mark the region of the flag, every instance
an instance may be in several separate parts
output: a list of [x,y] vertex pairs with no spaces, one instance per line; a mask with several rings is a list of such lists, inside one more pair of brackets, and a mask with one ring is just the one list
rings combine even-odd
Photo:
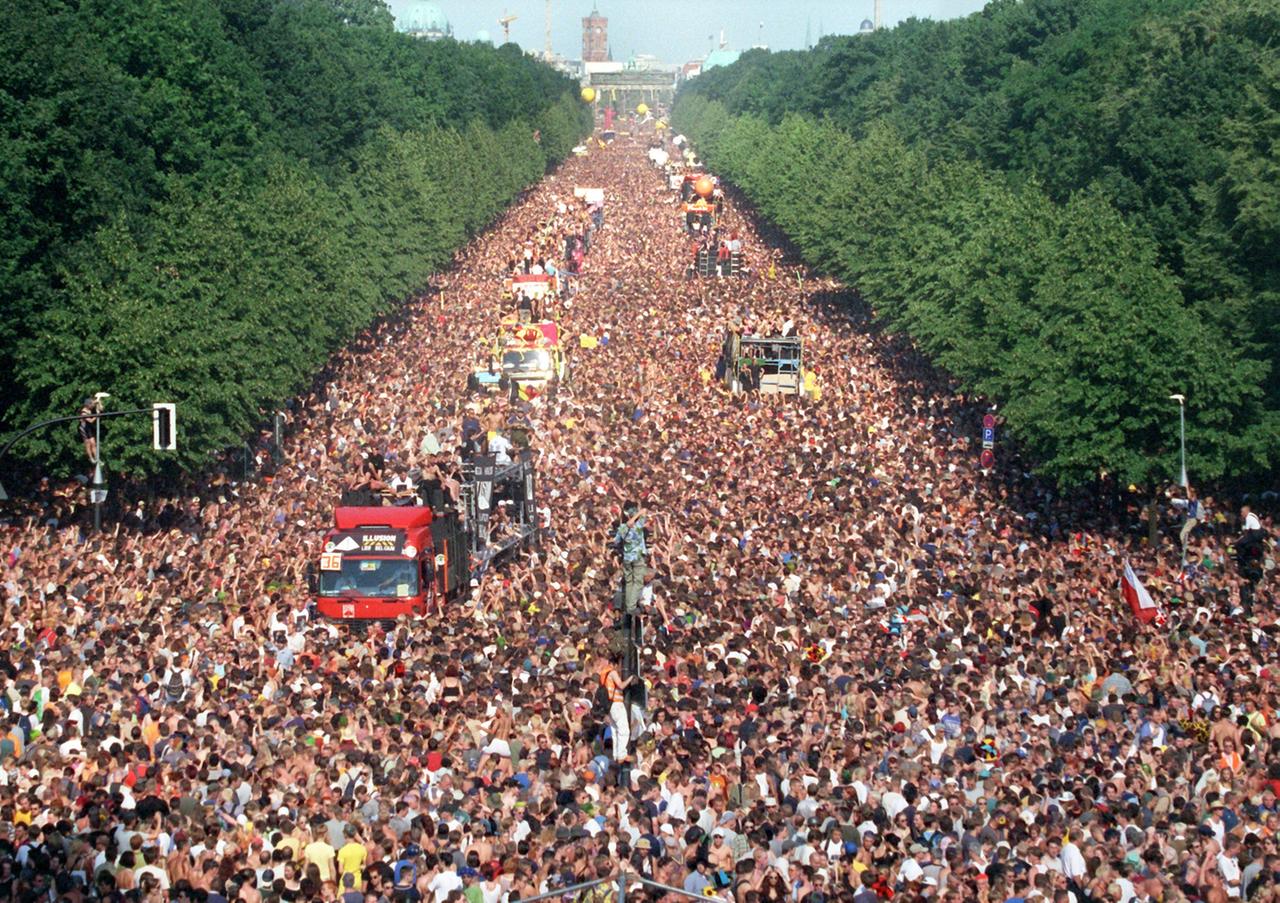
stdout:
[[521,401],[531,401],[536,398],[541,394],[537,388],[525,383],[518,383],[518,396]]
[[1163,614],[1146,589],[1141,583],[1128,560],[1126,558],[1121,586],[1122,593],[1134,616],[1141,622],[1145,624],[1154,621],[1158,624],[1163,624],[1165,619]]

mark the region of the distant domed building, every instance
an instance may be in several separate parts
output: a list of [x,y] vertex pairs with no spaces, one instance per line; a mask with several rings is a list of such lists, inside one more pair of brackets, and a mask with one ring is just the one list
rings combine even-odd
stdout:
[[413,37],[428,40],[437,40],[453,36],[452,27],[442,11],[436,4],[422,0],[410,0],[404,7],[403,11],[397,18],[396,24],[398,30]]
[[864,19],[859,28],[859,34],[868,34],[875,31],[875,25],[871,19]]

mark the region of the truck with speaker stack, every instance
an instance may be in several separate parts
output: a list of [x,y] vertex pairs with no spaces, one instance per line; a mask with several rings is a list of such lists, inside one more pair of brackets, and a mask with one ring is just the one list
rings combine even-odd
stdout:
[[334,525],[324,537],[314,592],[318,613],[333,619],[357,621],[392,620],[401,615],[420,616],[467,597],[472,582],[499,558],[536,544],[538,535],[534,452],[523,448],[510,459],[500,462],[495,455],[476,455],[463,462],[461,495],[457,504],[439,487],[423,484],[413,505],[355,505],[335,508]]

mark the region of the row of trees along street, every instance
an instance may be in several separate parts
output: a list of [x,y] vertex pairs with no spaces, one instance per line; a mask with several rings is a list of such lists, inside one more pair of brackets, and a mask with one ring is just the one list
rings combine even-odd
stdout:
[[[428,282],[460,246],[569,151],[591,127],[575,83],[510,46],[420,41],[395,32],[387,6],[375,0],[35,0],[0,29],[0,309],[0,396],[6,430],[76,411],[83,397],[106,388],[122,406],[177,399],[182,440],[176,457],[152,454],[148,422],[119,423],[104,440],[104,459],[133,474],[163,466],[198,466],[239,441],[284,398],[306,385],[332,352]],[[41,432],[13,452],[54,469],[76,463],[74,429]]]
[[1280,64],[1273,50],[1280,35],[1280,0],[1031,0],[989,3],[981,13],[946,23],[914,21],[873,35],[829,38],[810,52],[750,53],[689,83],[677,98],[673,125],[691,138],[710,166],[732,182],[793,240],[808,262],[855,285],[888,328],[904,332],[966,388],[999,403],[1008,429],[1046,474],[1065,484],[1091,482],[1106,472],[1124,484],[1168,481],[1178,477],[1178,408],[1168,395],[1186,395],[1188,469],[1195,480],[1266,475],[1280,447],[1280,196]]

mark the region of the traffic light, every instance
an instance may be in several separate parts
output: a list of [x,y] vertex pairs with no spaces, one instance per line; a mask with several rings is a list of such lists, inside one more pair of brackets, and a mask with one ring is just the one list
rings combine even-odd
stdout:
[[176,451],[176,405],[172,403],[154,403],[153,408],[153,449],[163,451]]

